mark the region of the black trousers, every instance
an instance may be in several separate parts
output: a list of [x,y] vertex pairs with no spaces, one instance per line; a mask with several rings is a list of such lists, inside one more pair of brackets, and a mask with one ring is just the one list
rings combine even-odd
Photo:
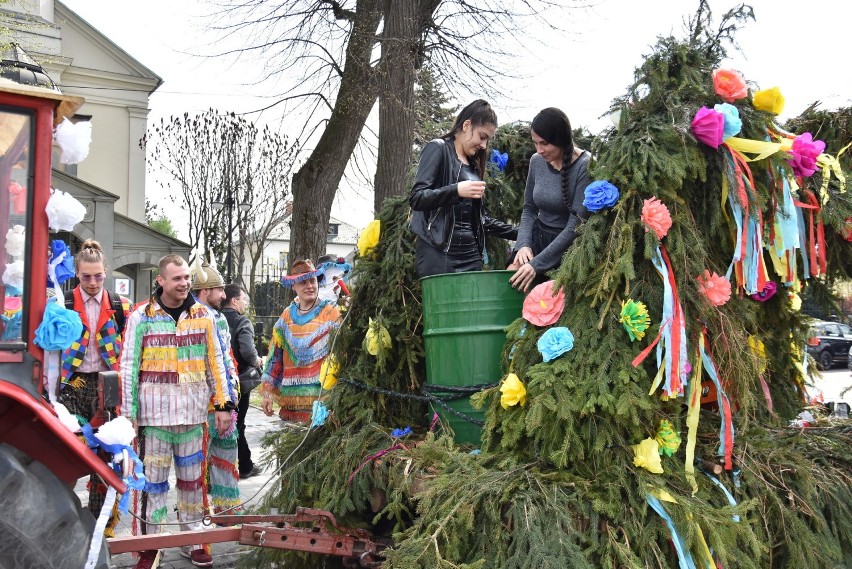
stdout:
[[450,247],[447,252],[441,251],[418,237],[417,240],[415,256],[418,275],[420,278],[440,274],[479,271],[483,269],[482,257],[473,233],[469,231],[454,231]]
[[245,435],[245,420],[248,410],[251,391],[246,392],[242,392],[239,399],[237,409],[238,452],[238,456],[239,472],[241,477],[251,471],[254,466],[251,456],[251,450],[247,442]]

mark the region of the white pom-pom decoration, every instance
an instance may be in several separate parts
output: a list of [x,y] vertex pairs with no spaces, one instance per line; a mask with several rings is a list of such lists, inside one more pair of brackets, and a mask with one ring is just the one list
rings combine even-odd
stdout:
[[66,428],[73,433],[76,433],[80,431],[80,426],[77,420],[67,409],[62,403],[56,402],[51,403],[57,413],[59,419]]
[[17,260],[12,263],[6,264],[2,277],[3,283],[15,287],[19,289],[23,289],[24,271],[24,264],[22,260]]
[[66,118],[56,127],[54,138],[61,148],[60,162],[63,164],[77,164],[86,158],[88,154],[91,141],[91,132],[92,126],[90,121],[82,121],[75,124]]
[[7,231],[6,237],[5,248],[8,255],[15,257],[23,256],[25,244],[25,228],[21,225],[15,225]]
[[123,416],[120,416],[113,419],[99,427],[96,436],[103,444],[112,445],[116,444],[123,445],[130,445],[136,435],[134,428],[130,420]]
[[75,225],[83,219],[86,213],[86,209],[84,205],[68,193],[54,189],[46,207],[46,212],[50,229],[57,231],[73,231]]

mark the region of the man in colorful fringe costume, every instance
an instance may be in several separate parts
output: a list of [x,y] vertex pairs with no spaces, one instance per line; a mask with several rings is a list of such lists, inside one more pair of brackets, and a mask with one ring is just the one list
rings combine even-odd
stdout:
[[203,263],[192,270],[192,291],[197,300],[208,308],[216,321],[219,338],[219,345],[228,378],[228,402],[226,406],[232,414],[232,427],[223,436],[219,436],[215,423],[215,408],[211,399],[208,416],[209,452],[205,452],[207,459],[209,479],[209,492],[216,513],[221,513],[239,504],[237,457],[236,406],[239,399],[238,378],[234,361],[230,349],[230,333],[227,320],[220,311],[225,297],[224,280],[219,272],[207,263]]
[[[134,498],[135,514],[144,520],[141,529],[143,534],[160,532],[167,517],[168,478],[171,462],[175,463],[178,493],[178,509],[182,530],[198,529],[207,509],[204,449],[208,403],[212,400],[216,408],[215,425],[220,437],[231,428],[231,412],[227,409],[229,387],[215,317],[210,309],[197,301],[190,293],[190,272],[186,261],[178,255],[167,255],[159,261],[158,287],[148,303],[135,310],[128,319],[125,337],[127,341],[121,354],[120,367],[122,378],[122,413],[138,427],[138,454],[143,461],[148,482],[143,493]],[[212,566],[212,558],[204,546],[196,546],[189,554],[193,564],[202,567]],[[142,551],[135,569],[150,569],[158,565],[160,551]],[[133,533],[139,529],[134,518]]]
[[273,411],[273,398],[280,406],[279,415],[283,421],[306,422],[310,420],[313,405],[321,393],[320,374],[322,363],[329,352],[331,332],[339,327],[340,314],[334,301],[319,299],[319,281],[325,277],[323,271],[316,269],[310,260],[298,260],[292,266],[288,275],[282,278],[282,285],[294,290],[298,296],[284,311],[274,326],[269,351],[269,357],[262,378],[261,391],[263,399],[263,411],[271,417]]
[[[105,256],[100,244],[93,240],[86,240],[74,260],[75,271],[80,284],[72,290],[65,293],[65,305],[78,313],[83,324],[83,333],[62,353],[60,375],[62,383],[61,401],[83,426],[91,422],[94,428],[104,422],[101,416],[94,421],[98,408],[98,374],[102,371],[118,371],[119,356],[125,319],[130,312],[130,301],[126,298],[106,291],[103,286],[107,273]],[[98,519],[108,487],[92,474],[87,485],[89,492],[88,510]],[[118,518],[117,502],[105,529],[106,537],[113,537]]]

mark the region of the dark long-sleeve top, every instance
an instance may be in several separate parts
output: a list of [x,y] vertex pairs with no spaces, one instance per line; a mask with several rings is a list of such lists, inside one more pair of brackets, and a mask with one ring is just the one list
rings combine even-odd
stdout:
[[238,369],[238,373],[242,373],[251,367],[260,367],[261,362],[257,352],[255,344],[254,329],[250,320],[245,316],[240,314],[235,310],[231,308],[224,308],[222,312],[229,324],[231,335],[231,345]]
[[583,204],[585,188],[591,183],[588,167],[590,154],[584,151],[571,165],[568,172],[568,201],[570,209],[563,198],[561,171],[556,170],[543,158],[539,154],[532,155],[525,193],[525,200],[520,223],[516,248],[527,247],[532,248],[533,238],[532,232],[535,218],[548,227],[563,229],[550,245],[536,255],[530,263],[538,274],[559,264],[563,255],[571,245],[576,237],[576,229],[583,220],[588,219],[589,213]]

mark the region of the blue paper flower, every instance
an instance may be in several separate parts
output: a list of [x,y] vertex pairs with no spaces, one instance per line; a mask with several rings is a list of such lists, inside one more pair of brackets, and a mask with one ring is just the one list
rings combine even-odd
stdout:
[[55,301],[49,301],[45,309],[43,320],[35,332],[35,343],[44,349],[50,351],[63,350],[67,348],[82,335],[83,327],[79,314],[75,311],[67,309]]
[[492,149],[490,156],[489,161],[495,164],[501,173],[503,172],[507,164],[508,160],[508,153],[501,153],[496,149]]
[[406,426],[405,428],[399,429],[400,428],[394,429],[391,433],[392,437],[397,438],[402,438],[412,433],[411,427]]
[[[67,280],[75,275],[74,260],[73,256],[69,248],[65,242],[61,240],[52,240],[51,247],[49,264],[53,264],[55,268],[57,283],[61,285]],[[54,285],[48,281],[48,287]],[[64,257],[61,256],[64,252]],[[62,257],[61,261],[58,260]]]
[[2,336],[2,340],[15,340],[20,339],[22,327],[22,311],[20,309],[10,317],[0,314],[0,319],[4,324]]
[[324,425],[329,413],[323,402],[317,400],[313,402],[311,420],[311,428],[318,427]]
[[573,349],[574,337],[570,330],[566,327],[555,327],[547,330],[539,339],[537,343],[538,349],[542,355],[544,362],[548,362]]
[[717,104],[714,106],[714,110],[724,115],[723,140],[725,140],[736,135],[741,131],[742,125],[742,121],[739,115],[739,111],[737,107],[727,103],[722,104]]
[[614,205],[618,200],[620,196],[619,190],[612,184],[605,180],[597,180],[588,185],[584,192],[584,199],[583,204],[590,212],[596,212]]

